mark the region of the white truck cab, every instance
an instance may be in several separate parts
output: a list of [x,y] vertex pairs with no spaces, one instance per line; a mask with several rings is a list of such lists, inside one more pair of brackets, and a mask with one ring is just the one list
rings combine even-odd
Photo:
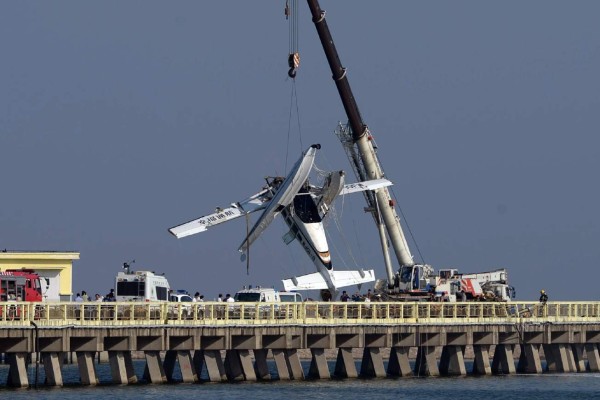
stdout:
[[251,288],[251,287],[247,289],[245,288],[237,292],[234,297],[235,302],[251,302],[255,303],[262,302],[281,302],[280,296],[278,291],[272,288],[263,288],[259,287]]
[[170,287],[167,279],[161,275],[156,275],[150,271],[131,271],[127,268],[125,272],[119,272],[116,277],[115,292],[115,297],[116,301],[168,301]]

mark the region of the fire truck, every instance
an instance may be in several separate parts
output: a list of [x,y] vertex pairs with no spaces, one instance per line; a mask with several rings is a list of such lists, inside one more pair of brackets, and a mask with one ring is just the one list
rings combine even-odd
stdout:
[[43,300],[41,279],[39,275],[32,270],[22,269],[24,270],[8,270],[4,272],[0,272],[0,302],[13,301],[40,302]]

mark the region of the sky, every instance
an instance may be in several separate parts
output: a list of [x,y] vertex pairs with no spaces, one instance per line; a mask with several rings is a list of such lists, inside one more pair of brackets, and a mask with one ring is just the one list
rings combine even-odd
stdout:
[[[73,292],[107,293],[124,261],[134,260],[133,269],[164,272],[173,288],[201,292],[210,300],[220,293],[233,293],[246,284],[281,287],[280,279],[315,271],[311,262],[296,243],[283,244],[284,222],[276,220],[252,247],[248,274],[237,249],[245,236],[246,224],[242,219],[178,241],[167,229],[259,192],[266,176],[283,175],[312,142],[322,145],[315,164],[322,170],[346,170],[350,181],[353,173],[333,130],[346,117],[306,4],[299,1],[298,39],[301,62],[295,83],[288,78],[289,26],[283,12],[285,1],[94,1],[4,1],[0,7],[0,152],[0,249],[78,251],[82,258],[74,263]],[[437,269],[452,267],[466,273],[506,268],[519,300],[534,300],[543,287],[552,300],[597,300],[600,251],[600,188],[598,184],[600,136],[600,3],[596,1],[391,1],[320,1],[359,108],[377,143],[379,158],[403,214],[412,255]],[[339,199],[327,224],[335,269],[373,268],[382,279],[385,273],[375,226],[360,194]]]

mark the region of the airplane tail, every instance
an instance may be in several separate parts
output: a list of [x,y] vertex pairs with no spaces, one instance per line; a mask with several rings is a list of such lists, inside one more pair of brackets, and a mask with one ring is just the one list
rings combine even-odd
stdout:
[[[331,280],[336,288],[340,288],[354,285],[358,285],[375,281],[375,277],[374,270],[364,270],[341,271],[329,271]],[[286,291],[313,290],[328,289],[328,285],[326,279],[318,272],[282,280],[284,287]]]

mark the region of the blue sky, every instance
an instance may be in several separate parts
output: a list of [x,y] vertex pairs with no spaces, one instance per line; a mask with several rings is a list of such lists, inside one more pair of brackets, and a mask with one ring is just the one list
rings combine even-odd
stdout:
[[[296,81],[298,113],[294,101],[290,123],[292,83],[287,77],[288,26],[283,14],[284,2],[231,2],[106,1],[4,2],[0,14],[0,163],[4,184],[0,194],[0,248],[19,250],[66,250],[82,252],[74,270],[74,291],[107,292],[123,261],[136,259],[135,268],[165,272],[173,287],[202,292],[210,299],[220,292],[234,292],[246,283],[280,287],[280,278],[314,271],[311,263],[296,244],[283,244],[284,225],[280,220],[252,247],[250,276],[236,251],[247,229],[243,221],[229,223],[197,236],[176,240],[166,229],[258,192],[267,175],[282,174],[312,142],[323,144],[316,164],[323,169],[344,169],[352,176],[348,161],[332,130],[346,118],[305,2],[299,2],[299,40],[301,64]],[[534,299],[543,287],[554,300],[596,299],[600,234],[599,213],[600,51],[600,3],[593,1],[374,1],[321,1],[323,9],[363,117],[377,140],[381,162],[425,261],[437,268],[455,267],[466,273],[506,267],[519,299]],[[329,223],[335,265],[341,269],[372,268],[383,278],[384,270],[372,217],[363,213],[363,197],[347,197],[336,204],[336,216]],[[411,250],[418,260],[417,244],[410,242]]]

